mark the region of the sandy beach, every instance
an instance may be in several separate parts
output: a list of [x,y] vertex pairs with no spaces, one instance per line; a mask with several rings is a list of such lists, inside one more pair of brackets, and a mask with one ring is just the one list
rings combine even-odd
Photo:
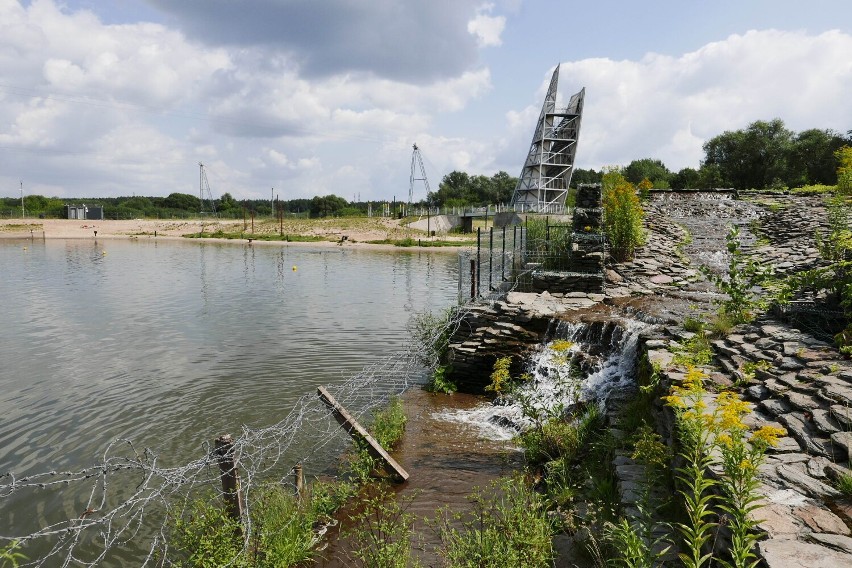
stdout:
[[[0,239],[36,238],[43,239],[149,239],[182,239],[187,235],[205,232],[244,233],[246,242],[254,235],[279,234],[279,224],[270,220],[255,221],[253,234],[249,223],[244,227],[243,220],[156,220],[150,219],[116,220],[18,219],[0,219]],[[427,240],[426,232],[402,227],[397,219],[379,218],[308,219],[288,220],[283,227],[284,234],[316,237],[323,239],[313,242],[261,241],[253,240],[256,244],[364,247],[382,247],[397,248],[388,244],[369,244],[368,241],[409,238]],[[469,238],[462,235],[440,235],[441,240],[458,240],[461,247],[469,244]],[[241,242],[235,239],[204,239],[218,241]]]

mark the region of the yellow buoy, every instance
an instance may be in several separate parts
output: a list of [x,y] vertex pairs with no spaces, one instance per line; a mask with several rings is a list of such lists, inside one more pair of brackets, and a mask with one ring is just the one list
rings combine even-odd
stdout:
[[[25,246],[24,245],[23,250],[27,250],[27,247]],[[294,269],[295,271],[295,267],[294,265]]]
[[298,266],[294,265],[293,264],[292,271],[297,271],[297,267]]
[[102,255],[106,255],[107,253],[106,251],[102,251]]

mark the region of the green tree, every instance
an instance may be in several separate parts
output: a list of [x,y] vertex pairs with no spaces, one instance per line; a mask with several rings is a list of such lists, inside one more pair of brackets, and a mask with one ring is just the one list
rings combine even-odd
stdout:
[[701,177],[699,171],[692,168],[687,167],[680,170],[676,173],[672,175],[670,183],[671,187],[675,189],[697,189],[700,187]]
[[648,179],[653,185],[653,187],[663,189],[670,187],[670,181],[672,174],[661,160],[648,158],[633,160],[624,170],[623,175],[626,180],[635,185],[640,184],[644,179]]
[[500,203],[506,203],[510,202],[518,182],[518,178],[510,175],[506,172],[501,170],[491,177],[491,185],[488,197],[488,201],[493,204]]
[[809,129],[798,133],[793,140],[787,157],[789,170],[788,186],[797,187],[809,184],[835,185],[837,181],[837,175],[835,169],[835,152],[842,147],[845,141],[840,134],[832,130]]
[[226,192],[217,200],[216,207],[217,211],[221,211],[224,212],[239,208],[238,202],[236,201],[230,193]]
[[197,197],[192,195],[180,193],[173,193],[166,197],[163,202],[163,206],[173,209],[181,210],[189,212],[196,212],[200,210],[200,199]]
[[313,218],[322,218],[336,215],[349,204],[344,198],[334,195],[322,196],[316,196],[311,200],[310,209],[310,216]]
[[575,168],[572,175],[571,186],[576,188],[579,184],[588,184],[601,183],[602,172],[598,172],[593,169],[589,169]]
[[717,165],[723,181],[738,189],[760,189],[786,183],[789,178],[789,170],[787,158],[791,150],[793,133],[785,127],[783,121],[778,118],[771,121],[757,121],[750,124],[746,129],[732,132],[728,131],[709,140],[704,144],[705,158],[703,165]]

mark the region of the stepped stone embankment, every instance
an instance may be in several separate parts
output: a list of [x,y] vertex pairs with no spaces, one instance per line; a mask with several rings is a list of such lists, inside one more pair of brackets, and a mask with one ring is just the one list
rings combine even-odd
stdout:
[[[712,301],[723,298],[698,267],[721,274],[726,270],[725,236],[728,224],[740,227],[744,251],[784,275],[822,265],[813,234],[827,231],[825,207],[820,196],[750,195],[747,202],[723,196],[664,196],[647,206],[645,221],[650,237],[631,262],[606,265],[606,285],[602,294],[559,292],[511,295],[501,304],[473,307],[468,325],[460,327],[452,342],[467,384],[480,388],[486,384],[495,358],[534,348],[544,335],[552,319],[576,319],[600,310],[600,303],[627,316],[639,314],[662,324],[641,338],[640,352],[661,367],[665,384],[676,384],[684,378],[683,370],[672,364],[672,350],[691,336],[680,326],[686,316],[696,317],[716,309]],[[764,534],[756,551],[767,568],[852,566],[852,500],[837,490],[837,480],[852,473],[852,362],[842,356],[834,346],[790,324],[767,316],[751,324],[736,327],[728,336],[712,341],[716,364],[703,370],[710,376],[710,389],[738,389],[753,408],[748,424],[756,429],[766,424],[785,428],[787,434],[770,452],[760,471],[762,506],[754,513]],[[613,464],[625,510],[635,508],[642,471],[622,452]],[[673,414],[660,403],[657,407],[659,431],[668,443],[674,444]],[[508,321],[520,330],[499,324]]]

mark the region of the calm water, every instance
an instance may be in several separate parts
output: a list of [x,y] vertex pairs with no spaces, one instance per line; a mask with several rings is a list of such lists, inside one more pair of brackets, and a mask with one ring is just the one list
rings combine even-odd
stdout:
[[299,397],[320,385],[336,383],[401,347],[406,339],[406,325],[411,312],[444,308],[455,302],[457,287],[457,260],[455,254],[248,245],[144,240],[66,241],[6,241],[0,241],[0,299],[3,319],[0,328],[0,471],[21,474],[85,467],[97,462],[107,442],[123,436],[157,451],[162,463],[178,464],[198,456],[202,444],[224,431],[239,433],[240,425],[265,426],[279,421]]

